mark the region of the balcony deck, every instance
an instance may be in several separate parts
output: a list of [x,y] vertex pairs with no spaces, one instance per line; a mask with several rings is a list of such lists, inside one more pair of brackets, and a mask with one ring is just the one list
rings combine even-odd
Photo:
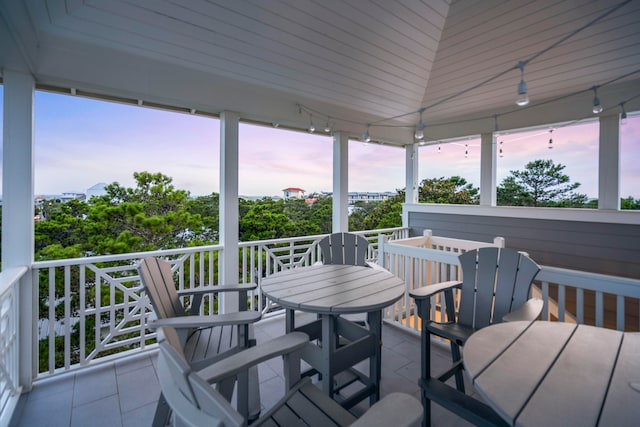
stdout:
[[[152,352],[72,373],[34,383],[32,391],[23,395],[14,414],[11,425],[25,427],[46,425],[50,427],[116,426],[135,427],[150,425],[159,393],[159,386],[155,370],[156,352]],[[419,398],[417,379],[419,375],[420,346],[418,337],[390,325],[383,325],[382,395],[395,391],[407,392]],[[259,370],[262,408],[268,408],[276,402],[285,388],[280,361],[274,359],[260,365]],[[254,329],[258,343],[284,333],[284,318],[280,316],[261,320]],[[470,424],[433,404],[433,426],[466,426]],[[435,372],[444,370],[450,357],[446,347],[440,348],[436,347],[433,351],[432,361]],[[354,412],[362,411],[369,407],[365,402],[354,408]]]

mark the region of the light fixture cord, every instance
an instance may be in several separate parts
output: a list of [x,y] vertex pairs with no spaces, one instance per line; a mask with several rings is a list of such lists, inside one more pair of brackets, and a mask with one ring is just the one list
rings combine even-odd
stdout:
[[[422,110],[430,109],[473,90],[474,90],[507,74],[515,68],[520,68],[520,63],[525,65],[561,44],[587,28],[611,14],[632,1],[633,0],[625,0],[600,15],[581,27],[573,31],[527,59],[519,62],[515,67],[507,69],[466,89],[451,95],[421,109]],[[419,111],[419,110],[380,120],[370,123],[374,124],[403,117]]]

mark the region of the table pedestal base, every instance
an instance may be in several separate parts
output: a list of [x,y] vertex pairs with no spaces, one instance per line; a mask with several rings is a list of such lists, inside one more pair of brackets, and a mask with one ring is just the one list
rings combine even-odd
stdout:
[[[323,392],[337,401],[344,407],[348,409],[354,406],[368,396],[371,405],[379,399],[381,341],[379,338],[381,333],[380,312],[368,314],[368,322],[370,329],[345,319],[339,316],[320,314],[318,320],[295,328],[292,321],[293,313],[287,313],[287,329],[308,333],[311,341],[302,351],[302,359],[313,368],[307,375],[318,374],[322,382]],[[352,367],[358,363],[369,358],[369,376]],[[344,396],[344,389],[355,383],[359,383],[362,387],[348,396]]]

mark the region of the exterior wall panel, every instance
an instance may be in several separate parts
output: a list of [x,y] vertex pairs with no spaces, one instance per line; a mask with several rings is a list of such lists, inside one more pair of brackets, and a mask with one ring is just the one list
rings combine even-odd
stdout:
[[421,235],[424,229],[431,229],[434,235],[454,238],[485,241],[490,241],[497,236],[505,237],[507,247],[527,252],[539,264],[640,279],[640,225],[583,221],[540,219],[442,213],[408,212],[408,222],[412,236]]

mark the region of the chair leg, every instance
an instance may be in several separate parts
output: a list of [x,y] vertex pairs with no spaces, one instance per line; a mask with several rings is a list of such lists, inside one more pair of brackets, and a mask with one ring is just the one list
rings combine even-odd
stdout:
[[167,402],[164,396],[161,391],[159,398],[156,408],[152,424],[152,427],[164,427],[168,424],[171,411],[170,407]]
[[423,415],[423,419],[422,426],[425,427],[430,427],[431,425],[431,402],[429,398],[427,396],[426,390],[422,387],[422,395]]
[[421,375],[419,383],[421,389],[422,403],[424,413],[422,427],[431,427],[431,402],[428,398],[425,388],[424,388],[428,378],[431,378],[430,344],[431,344],[430,334],[428,330],[430,306],[430,301],[428,298],[425,300],[416,300],[418,310],[418,314],[421,324]]
[[[464,381],[462,373],[462,369],[461,367],[455,370],[455,376],[456,388],[460,391],[464,393],[465,391]],[[458,363],[461,360],[460,349],[459,345],[451,341],[451,351],[452,359],[454,364]]]
[[[252,421],[258,418],[261,412],[261,400],[259,386],[259,375],[257,366],[254,366],[248,369],[248,400],[249,398],[248,407],[248,420]],[[249,325],[247,333],[249,339],[248,346],[256,346],[254,325]]]
[[261,409],[261,401],[259,387],[259,377],[257,365],[253,367],[249,368],[248,375],[248,420],[251,421],[255,420],[260,417]]

